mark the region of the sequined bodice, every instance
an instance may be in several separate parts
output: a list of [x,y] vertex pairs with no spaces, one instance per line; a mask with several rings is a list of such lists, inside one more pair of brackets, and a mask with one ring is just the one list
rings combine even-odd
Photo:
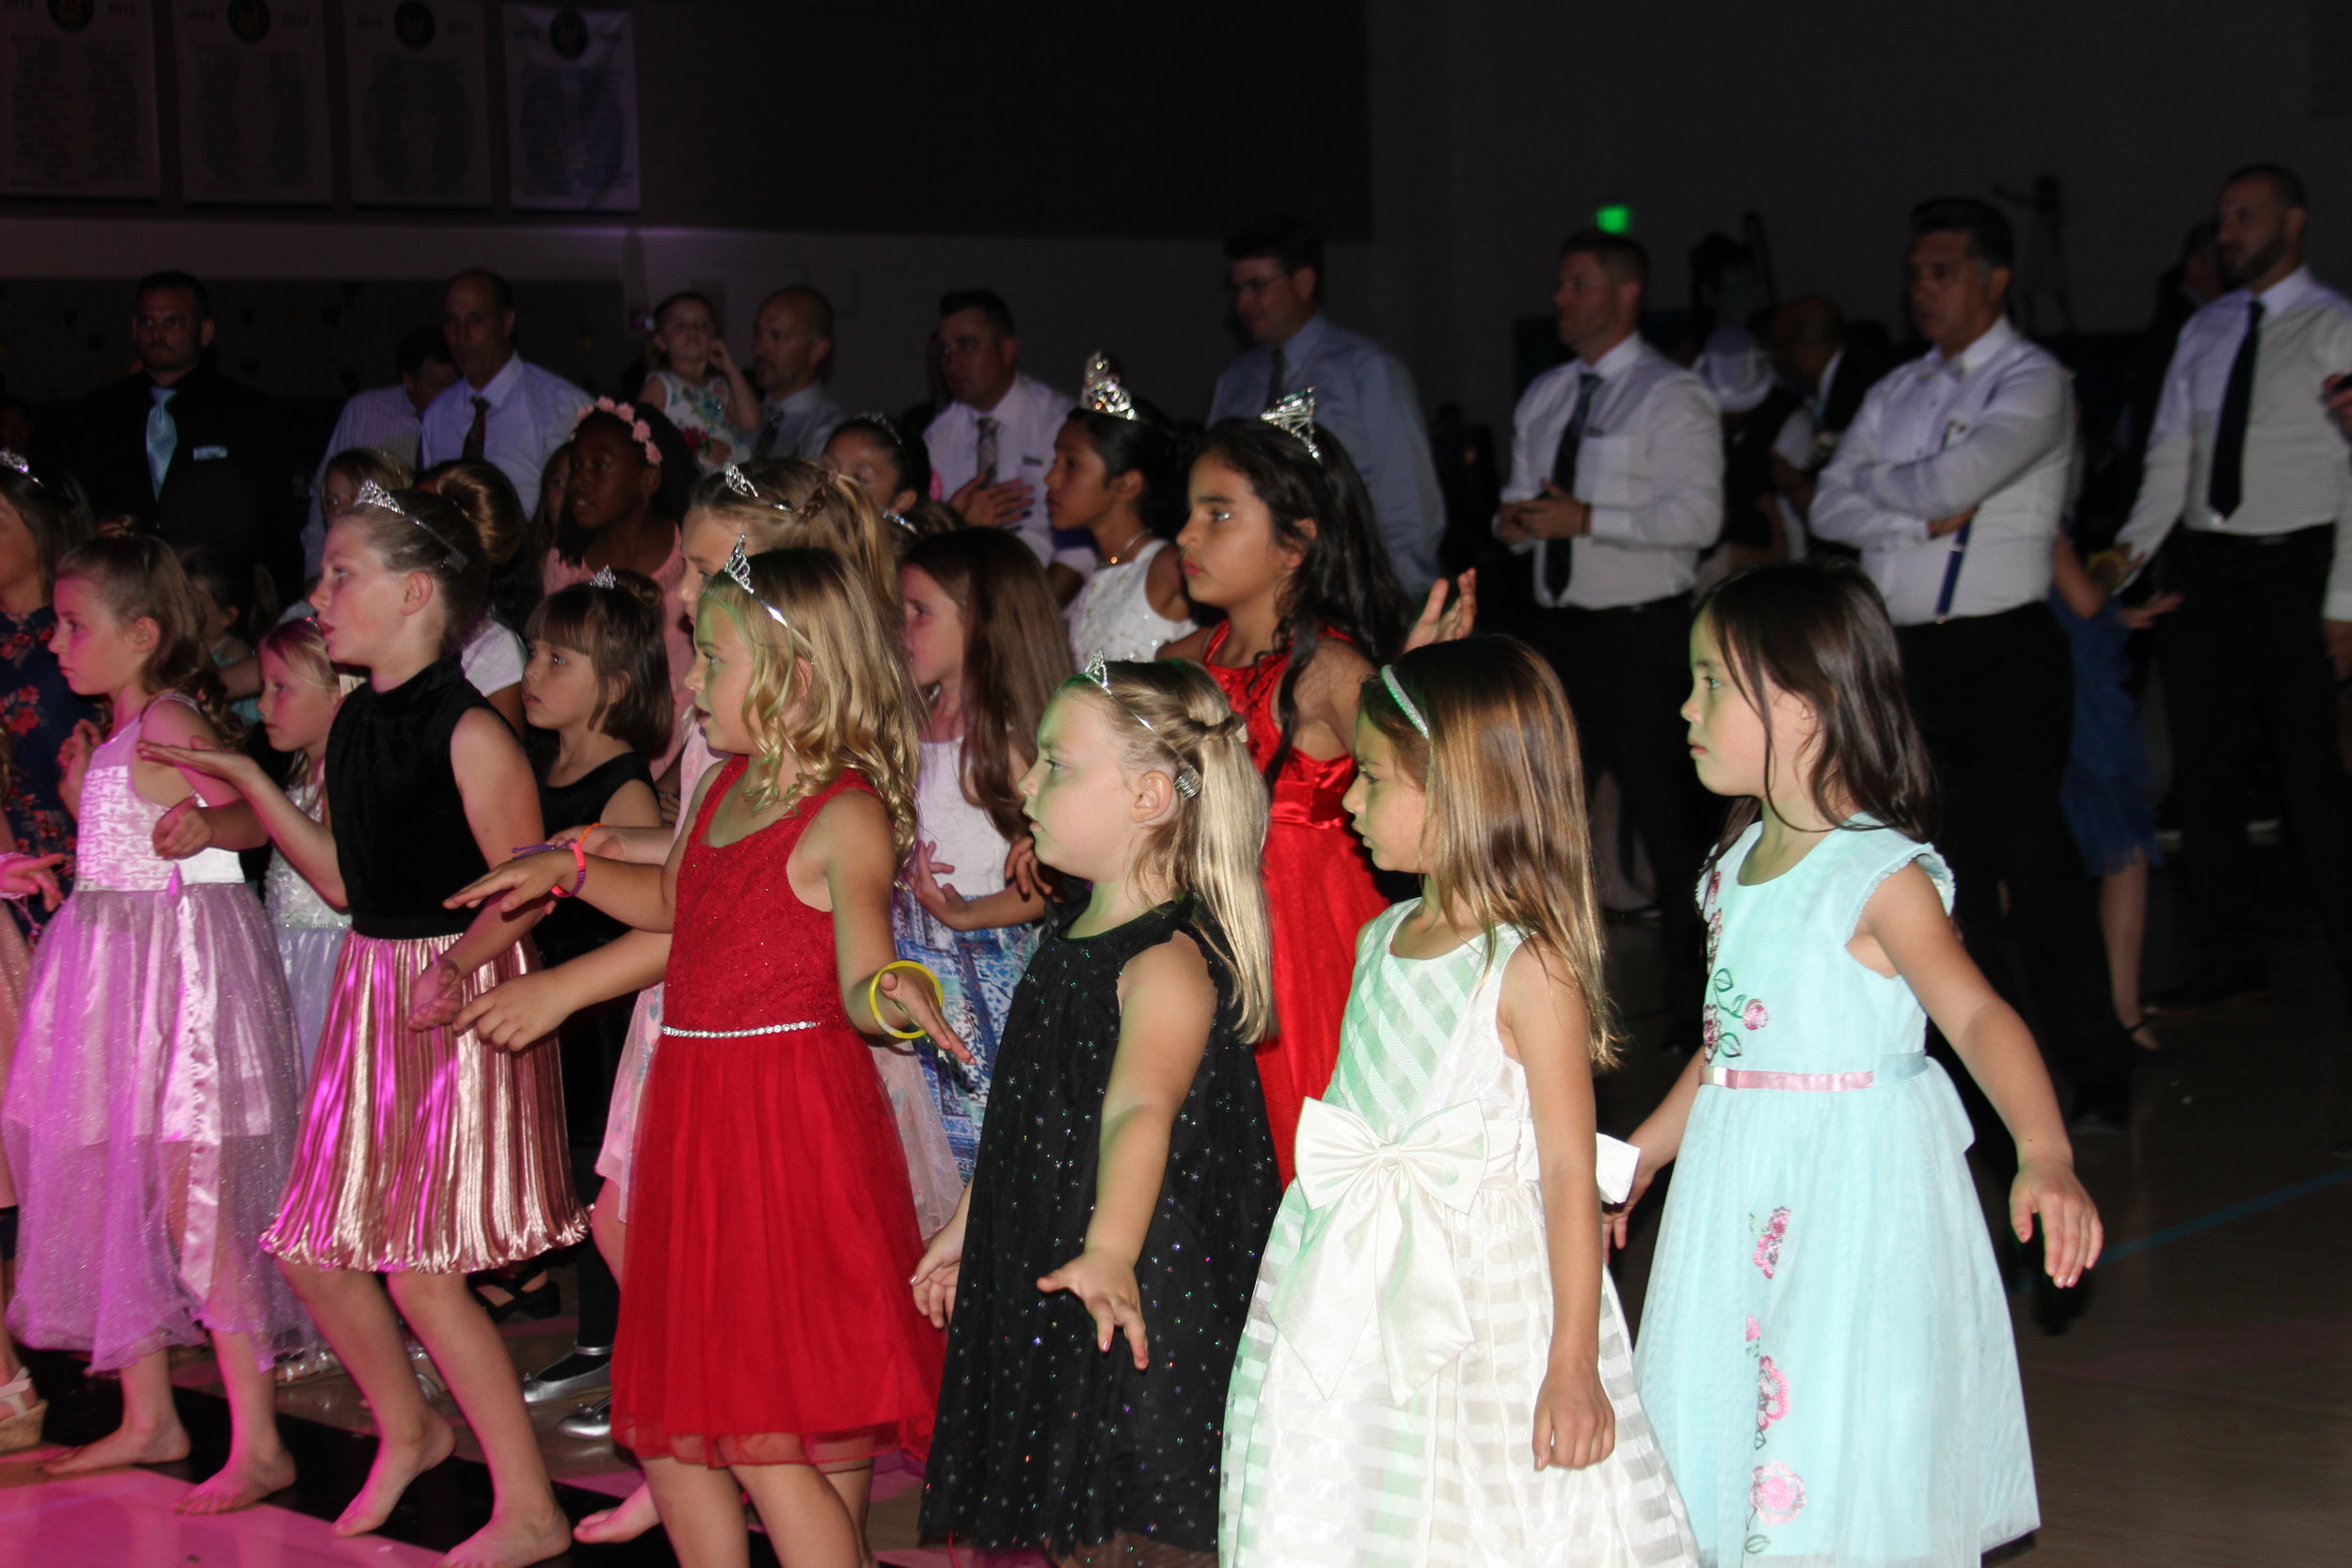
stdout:
[[[271,926],[282,928],[346,928],[351,925],[349,914],[334,908],[288,862],[282,853],[273,850],[266,876],[264,900]],[[321,792],[316,783],[306,781],[288,789],[289,799],[313,821],[321,819]]]
[[[236,883],[245,879],[235,851],[212,847],[182,861],[167,861],[154,853],[151,832],[167,809],[140,797],[134,784],[132,768],[145,714],[138,721],[100,744],[91,757],[85,778],[78,826],[77,883],[86,888],[127,892],[162,892],[173,887],[175,874],[180,883]],[[174,695],[154,701],[185,701]]]

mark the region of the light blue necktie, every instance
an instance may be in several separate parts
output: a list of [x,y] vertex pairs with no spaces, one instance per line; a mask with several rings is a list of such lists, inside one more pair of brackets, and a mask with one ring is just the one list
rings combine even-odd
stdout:
[[167,405],[176,395],[176,388],[151,388],[153,404],[147,422],[146,446],[153,491],[159,496],[177,448],[178,435],[176,421]]

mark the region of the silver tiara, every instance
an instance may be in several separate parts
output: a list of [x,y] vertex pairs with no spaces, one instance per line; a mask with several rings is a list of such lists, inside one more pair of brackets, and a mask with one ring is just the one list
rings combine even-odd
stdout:
[[737,496],[756,504],[770,508],[788,516],[796,515],[796,507],[763,497],[753,481],[748,478],[737,465],[729,463],[722,469],[722,477],[728,490]]
[[789,630],[790,623],[782,611],[763,598],[753,585],[745,536],[739,535],[722,571],[722,575],[737,585],[778,625]]
[[870,423],[884,432],[893,443],[904,446],[904,440],[893,417],[878,410],[862,412],[851,416],[846,422]]
[[1431,738],[1430,727],[1420,710],[1406,694],[1397,677],[1393,665],[1383,665],[1379,672],[1380,678],[1389,692],[1416,730],[1424,740]]
[[1285,395],[1267,406],[1258,417],[1298,441],[1313,458],[1320,460],[1320,451],[1314,438],[1315,388],[1309,387]]
[[1105,356],[1098,352],[1086,361],[1079,402],[1087,410],[1134,422],[1140,422],[1134,402]]
[[597,569],[587,580],[586,585],[593,589],[616,589],[618,584],[614,570],[609,565]]
[[33,474],[29,461],[23,455],[9,449],[0,447],[0,466],[12,469],[38,486],[41,483]]
[[[1084,677],[1091,682],[1173,754],[1175,750],[1139,712],[1118,696],[1111,687],[1104,656],[1098,651],[1082,672]],[[1188,800],[1198,797],[1201,782],[1200,772],[1179,755],[1177,771],[1173,774],[1173,783],[1179,793]]]
[[451,555],[461,568],[467,565],[469,558],[460,549],[403,506],[390,492],[372,479],[361,483],[354,499],[354,507],[371,507],[389,512],[423,531]]

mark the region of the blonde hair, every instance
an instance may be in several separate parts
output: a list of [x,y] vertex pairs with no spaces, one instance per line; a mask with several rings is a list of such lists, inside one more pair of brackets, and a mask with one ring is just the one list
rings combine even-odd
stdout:
[[898,536],[906,531],[886,521],[869,496],[853,482],[804,458],[755,459],[733,467],[756,494],[747,497],[732,486],[724,471],[701,478],[689,496],[687,513],[704,512],[730,531],[744,537],[751,551],[814,546],[828,548],[849,564],[852,578],[865,583],[893,624],[898,612]]
[[1428,645],[1400,657],[1389,670],[1430,731],[1425,738],[1379,673],[1363,682],[1360,712],[1390,741],[1401,768],[1425,790],[1434,842],[1428,879],[1430,896],[1443,911],[1460,910],[1486,931],[1490,960],[1498,928],[1517,926],[1548,961],[1557,958],[1581,995],[1589,1021],[1588,1054],[1596,1066],[1614,1065],[1618,1030],[1606,988],[1604,934],[1591,862],[1585,792],[1576,724],[1558,679],[1547,662],[1516,638],[1486,636]]
[[1196,794],[1176,793],[1177,809],[1167,821],[1150,830],[1136,864],[1147,882],[1197,897],[1212,926],[1202,933],[1232,973],[1239,1007],[1239,1037],[1254,1043],[1276,1029],[1272,991],[1270,923],[1261,868],[1269,817],[1268,794],[1248,752],[1246,724],[1204,669],[1185,662],[1121,662],[1103,666],[1109,691],[1082,674],[1060,689],[1091,702],[1111,717],[1125,763],[1135,769],[1177,772],[1189,766],[1199,776]]
[[[889,814],[895,848],[901,857],[912,850],[916,836],[915,783],[919,757],[917,706],[898,635],[850,568],[829,549],[787,546],[750,557],[750,573],[758,603],[726,574],[713,575],[704,591],[702,604],[730,617],[750,650],[752,668],[744,719],[755,748],[745,774],[745,800],[757,810],[779,804],[788,811],[852,768],[870,784]],[[787,757],[799,766],[788,788],[776,782]],[[762,607],[772,607],[787,623],[782,626]]]
[[[312,619],[305,617],[275,626],[258,641],[256,655],[276,655],[301,681],[334,692],[337,705],[366,681],[361,675],[341,672],[332,663],[322,633]],[[312,759],[299,751],[294,753],[292,777],[307,778]]]

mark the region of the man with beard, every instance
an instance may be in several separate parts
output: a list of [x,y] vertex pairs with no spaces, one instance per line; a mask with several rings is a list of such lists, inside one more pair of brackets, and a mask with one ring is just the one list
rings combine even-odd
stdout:
[[2199,962],[2186,981],[2149,998],[2151,1011],[2188,1012],[2259,994],[2266,985],[2246,832],[2247,754],[2256,728],[2272,752],[2285,812],[2337,967],[2352,983],[2352,786],[2338,746],[2334,684],[2352,674],[2352,560],[2338,547],[2339,527],[2352,513],[2352,468],[2324,401],[2332,380],[2352,369],[2352,302],[2315,282],[2303,262],[2308,201],[2300,179],[2278,165],[2243,167],[2221,187],[2216,253],[2231,291],[2200,309],[2182,330],[2154,417],[2140,491],[2112,559],[2127,576],[2170,537],[2166,583],[2186,598],[2158,625],[2157,644],[2171,730],[2185,872]]

